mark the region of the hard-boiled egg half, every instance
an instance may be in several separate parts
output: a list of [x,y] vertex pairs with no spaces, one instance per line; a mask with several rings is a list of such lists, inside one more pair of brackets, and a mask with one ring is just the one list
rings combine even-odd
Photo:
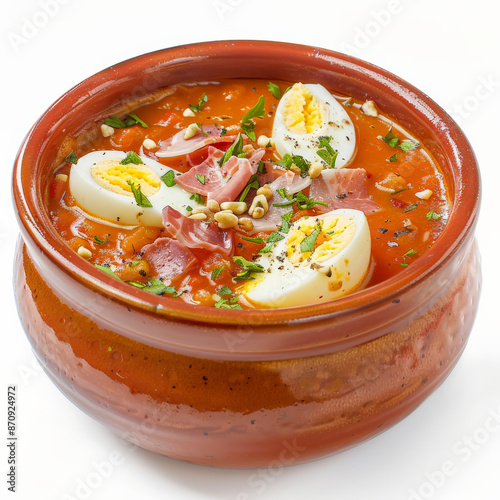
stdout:
[[[191,194],[174,184],[171,188],[160,178],[172,170],[171,179],[179,173],[149,158],[135,156],[119,151],[95,151],[83,156],[71,168],[69,186],[72,195],[80,207],[92,215],[118,224],[135,225],[139,224],[162,227],[162,209],[168,205],[185,215],[187,214],[187,207],[195,208],[200,205],[193,199]],[[152,206],[147,206],[142,194]],[[133,193],[131,184],[133,185],[137,195]],[[129,157],[135,162],[128,162]]]
[[288,234],[278,242],[271,252],[262,254],[255,262],[263,267],[263,272],[253,274],[255,279],[245,283],[239,291],[249,302],[258,307],[286,307],[313,304],[329,301],[351,293],[365,286],[371,267],[371,243],[368,223],[362,211],[348,209],[339,209],[314,217],[303,217],[291,225]]
[[320,137],[330,138],[328,142],[334,152],[338,152],[335,162],[335,168],[340,168],[348,164],[354,154],[356,145],[356,138],[354,126],[349,116],[342,105],[322,85],[295,83],[283,96],[278,105],[275,116],[272,135],[277,151],[282,157],[286,154],[301,156],[309,162],[324,161],[316,152],[321,149]]

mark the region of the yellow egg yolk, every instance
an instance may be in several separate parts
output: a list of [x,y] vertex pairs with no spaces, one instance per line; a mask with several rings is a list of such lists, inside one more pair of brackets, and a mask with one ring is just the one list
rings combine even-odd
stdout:
[[286,93],[283,114],[283,118],[285,125],[289,131],[298,134],[307,134],[315,131],[321,127],[322,123],[322,115],[319,100],[301,83],[297,83]]
[[99,162],[91,168],[91,175],[95,182],[104,188],[115,193],[127,196],[133,196],[129,182],[131,182],[136,186],[140,186],[142,192],[146,197],[151,196],[157,193],[161,186],[161,181],[157,174],[150,168],[142,163],[142,165],[128,164],[122,165],[119,160],[110,159]]

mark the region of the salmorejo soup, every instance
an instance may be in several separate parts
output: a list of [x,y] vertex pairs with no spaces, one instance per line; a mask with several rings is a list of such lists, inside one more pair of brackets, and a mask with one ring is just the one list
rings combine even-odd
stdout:
[[195,304],[227,309],[290,307],[331,301],[401,273],[432,246],[446,225],[449,196],[437,161],[420,142],[379,110],[373,101],[359,102],[349,96],[338,96],[318,84],[244,79],[172,86],[161,91],[125,114],[109,116],[94,127],[99,134],[84,133],[64,140],[48,192],[49,211],[55,228],[77,253],[105,272],[142,290]]

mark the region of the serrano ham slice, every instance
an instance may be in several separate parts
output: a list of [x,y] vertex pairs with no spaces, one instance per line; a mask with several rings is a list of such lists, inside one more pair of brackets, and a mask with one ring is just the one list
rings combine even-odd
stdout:
[[142,254],[144,259],[154,266],[158,276],[163,281],[170,280],[184,273],[197,263],[197,259],[192,252],[178,241],[168,238],[163,237],[157,239],[152,243],[142,248]]
[[200,248],[227,255],[232,254],[233,246],[232,232],[220,229],[216,224],[188,218],[169,206],[166,206],[162,212],[163,224],[168,234],[189,249],[196,248]]
[[208,157],[205,161],[198,165],[193,167],[187,172],[175,178],[175,182],[186,191],[199,194],[210,199],[216,200],[219,204],[228,201],[234,201],[238,195],[244,188],[252,175],[257,172],[259,162],[265,153],[264,150],[256,150],[250,157],[246,158],[231,157],[221,168],[219,164],[220,159],[224,156],[225,153],[214,147],[209,147]]
[[365,183],[366,175],[365,169],[359,168],[354,169],[346,168],[340,169],[327,169],[322,171],[320,176],[312,181],[310,189],[310,197],[328,204],[327,207],[319,205],[315,205],[320,211],[325,212],[335,209],[346,208],[361,210],[366,214],[376,211],[379,207],[371,198],[367,191]]

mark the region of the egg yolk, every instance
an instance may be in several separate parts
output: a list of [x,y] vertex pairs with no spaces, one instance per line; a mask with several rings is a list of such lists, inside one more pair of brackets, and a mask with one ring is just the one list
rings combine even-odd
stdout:
[[289,131],[298,134],[306,134],[311,133],[319,129],[323,123],[319,100],[301,83],[297,83],[287,92],[283,112],[283,117],[285,125]]
[[159,190],[161,186],[161,181],[157,174],[146,165],[122,164],[117,160],[105,160],[98,163],[91,168],[91,175],[95,182],[104,188],[115,193],[127,196],[133,196],[129,182],[132,182],[135,186],[139,185],[143,194],[147,197],[156,194]]
[[287,254],[288,258],[292,264],[298,264],[303,263],[308,265],[312,262],[321,263],[333,257],[343,250],[352,240],[356,232],[356,225],[355,221],[348,217],[344,216],[339,217],[320,219],[311,218],[299,221],[294,226],[291,230],[287,247]]

